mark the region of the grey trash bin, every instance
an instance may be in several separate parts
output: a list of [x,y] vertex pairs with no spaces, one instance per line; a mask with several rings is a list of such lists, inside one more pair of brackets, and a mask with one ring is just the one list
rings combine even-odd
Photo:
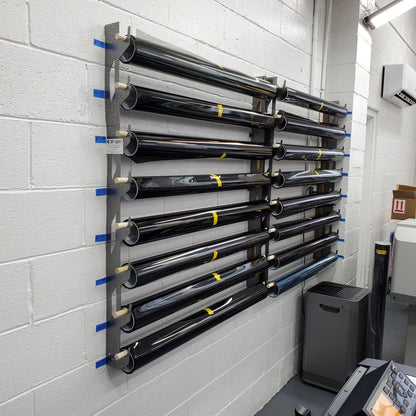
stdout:
[[331,282],[321,282],[306,292],[305,317],[305,331],[302,370],[302,379],[306,382],[334,391],[338,391],[355,369],[357,365],[364,357],[365,352],[368,306],[368,290],[360,288]]

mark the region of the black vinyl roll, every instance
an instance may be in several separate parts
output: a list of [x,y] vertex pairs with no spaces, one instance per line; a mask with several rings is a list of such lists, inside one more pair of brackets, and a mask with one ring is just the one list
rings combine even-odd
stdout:
[[177,76],[189,78],[219,87],[228,89],[260,98],[267,99],[272,99],[276,94],[276,86],[262,79],[249,76],[214,63],[169,44],[156,39],[152,39],[148,36],[142,38],[130,36],[129,45],[127,49],[119,59],[125,63],[131,63],[172,74]]
[[281,215],[300,212],[306,210],[317,207],[331,204],[337,202],[341,197],[341,192],[330,192],[332,193],[316,194],[307,196],[291,198],[283,199],[278,198],[276,206],[274,204],[271,214],[276,217]]
[[183,136],[162,135],[147,133],[142,133],[134,131],[130,135],[130,141],[124,150],[124,154],[136,163],[159,160],[167,160],[197,158],[219,158],[221,159],[230,158],[256,160],[258,159],[263,160],[268,158],[272,155],[272,151],[271,147],[248,143],[228,141],[215,139],[183,137]]
[[325,123],[321,123],[289,113],[280,110],[278,113],[279,118],[276,118],[276,124],[275,129],[288,132],[314,136],[318,136],[336,139],[343,139],[346,133],[344,128],[334,125]]
[[318,147],[302,146],[286,144],[281,143],[274,146],[274,160],[291,160],[314,161],[335,161],[340,160],[344,158],[344,153],[342,150],[334,149],[327,149]]
[[375,252],[372,290],[370,294],[369,307],[369,325],[367,345],[367,356],[371,358],[381,359],[384,327],[385,310],[387,291],[389,267],[390,251],[390,243],[376,242],[375,245]]
[[226,225],[264,216],[270,211],[270,205],[264,201],[254,202],[255,203],[236,204],[189,211],[185,211],[181,213],[174,213],[141,218],[131,218],[132,225],[129,234],[123,241],[130,246],[193,232],[213,227]]
[[346,108],[334,103],[285,86],[277,88],[277,99],[284,102],[316,111],[324,113],[331,115],[345,117],[348,111]]
[[163,176],[141,177],[135,177],[131,178],[130,188],[123,197],[127,200],[175,195],[229,190],[246,189],[267,185],[269,184],[270,178],[267,174],[257,173],[243,173],[239,174],[215,174],[199,175],[177,176]]
[[342,178],[342,172],[339,170],[331,170],[327,169],[325,170],[317,169],[315,170],[298,171],[290,172],[277,172],[277,175],[272,178],[272,186],[277,189],[282,187],[295,186],[311,185],[325,183],[336,182]]
[[124,306],[122,308],[131,308],[131,321],[122,328],[124,332],[131,332],[162,318],[166,316],[223,290],[231,286],[255,276],[257,274],[264,271],[268,268],[269,263],[265,257],[260,257],[250,262],[244,261],[230,267],[224,268],[213,273],[210,273],[157,294]]
[[260,232],[256,233],[243,233],[216,240],[209,241],[201,244],[183,248],[178,250],[137,261],[131,262],[130,279],[123,284],[126,288],[131,289],[138,286],[144,285],[152,281],[176,272],[204,264],[237,252],[269,241],[270,237],[269,232]]
[[315,239],[299,245],[291,247],[275,254],[275,259],[274,259],[272,268],[275,269],[284,266],[305,256],[321,249],[337,241],[338,237],[338,233],[330,233],[320,238]]
[[274,224],[272,227],[276,228],[276,232],[274,234],[274,240],[278,241],[307,232],[313,230],[320,228],[338,221],[341,219],[341,214],[334,212],[324,216],[320,217],[310,218],[303,220],[290,221],[277,224]]
[[130,373],[168,352],[210,328],[254,304],[266,298],[268,294],[268,289],[262,284],[258,284],[228,297],[206,308],[160,330],[156,332],[138,340],[133,343],[122,348],[129,350],[129,363],[121,369],[126,373]]
[[135,110],[182,117],[233,124],[250,127],[267,128],[274,128],[275,124],[274,116],[247,110],[196,99],[188,97],[140,87],[133,85],[129,85],[129,96],[122,102],[122,108],[126,110]]

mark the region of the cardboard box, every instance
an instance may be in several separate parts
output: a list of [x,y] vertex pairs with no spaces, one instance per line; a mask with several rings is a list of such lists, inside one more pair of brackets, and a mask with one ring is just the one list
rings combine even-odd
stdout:
[[393,190],[393,197],[391,215],[391,219],[396,219],[403,220],[409,218],[416,218],[416,186],[401,185],[397,185],[395,190]]

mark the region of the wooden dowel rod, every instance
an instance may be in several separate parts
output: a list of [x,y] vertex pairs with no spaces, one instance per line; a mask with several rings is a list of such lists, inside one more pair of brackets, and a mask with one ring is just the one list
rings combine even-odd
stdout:
[[114,355],[114,360],[118,361],[119,360],[128,356],[129,352],[128,350],[124,350]]
[[112,314],[113,319],[117,319],[123,316],[128,314],[130,312],[128,308],[122,308],[122,309],[117,311]]
[[125,222],[117,223],[116,222],[115,227],[118,231],[118,229],[124,229],[130,227],[130,223],[127,221]]
[[116,268],[115,271],[116,274],[120,274],[126,272],[130,270],[130,265],[124,265],[126,266],[121,266]]
[[114,183],[117,184],[121,184],[130,183],[131,181],[132,180],[128,177],[115,177],[114,179]]
[[115,39],[123,41],[127,41],[128,37],[127,35],[123,35],[119,33],[116,33],[115,35]]

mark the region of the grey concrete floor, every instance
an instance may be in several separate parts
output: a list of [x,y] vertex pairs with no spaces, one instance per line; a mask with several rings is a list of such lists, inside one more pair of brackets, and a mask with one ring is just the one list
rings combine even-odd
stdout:
[[271,399],[255,416],[293,416],[296,405],[300,403],[311,410],[312,416],[321,416],[322,414],[335,397],[335,393],[305,383],[301,380],[300,373],[290,380],[288,384]]

